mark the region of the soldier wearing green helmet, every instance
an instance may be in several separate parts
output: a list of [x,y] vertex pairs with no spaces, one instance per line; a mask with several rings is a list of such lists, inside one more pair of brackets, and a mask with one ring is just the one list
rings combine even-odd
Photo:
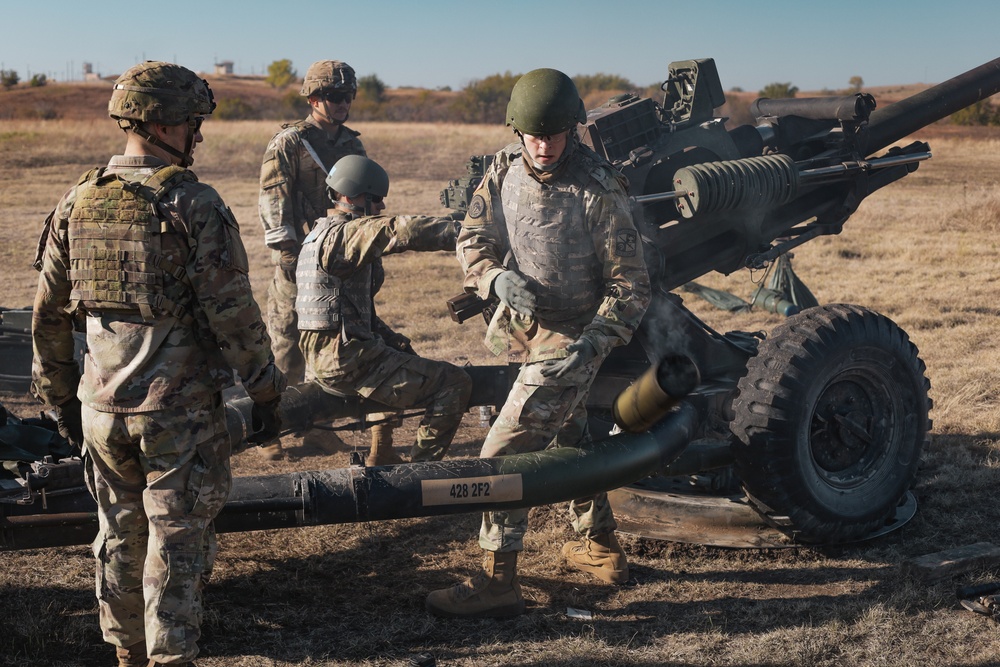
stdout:
[[[482,458],[542,450],[550,445],[575,447],[589,441],[586,406],[588,391],[601,364],[614,347],[626,344],[638,327],[650,299],[649,281],[626,193],[627,182],[609,163],[579,142],[577,127],[587,116],[573,80],[555,69],[535,69],[519,78],[512,91],[505,118],[519,140],[497,153],[472,198],[457,244],[457,255],[465,273],[465,290],[486,299],[497,297],[500,303],[487,329],[486,344],[491,351],[521,365],[516,380],[481,448]],[[527,525],[527,509],[484,513],[478,542],[487,553],[481,571],[463,583],[429,593],[425,605],[430,612],[444,617],[506,617],[523,613],[525,607],[516,568]],[[614,534],[616,524],[605,493],[571,502],[571,521],[580,538],[563,546],[562,555],[569,565],[608,583],[621,584],[629,579],[628,562]]]
[[[277,435],[280,425],[277,409],[286,380],[274,363],[266,327],[251,292],[246,255],[236,220],[217,192],[188,171],[196,145],[202,141],[201,122],[215,108],[210,86],[192,71],[170,63],[147,61],[124,72],[115,83],[108,111],[126,133],[125,152],[86,174],[64,195],[45,223],[35,267],[41,272],[33,310],[33,394],[54,410],[61,434],[87,454],[86,478],[98,506],[99,532],[94,544],[100,621],[105,641],[116,647],[119,666],[188,665],[198,655],[203,591],[217,550],[212,521],[225,504],[231,486],[230,443],[221,391],[234,383],[234,369],[254,404],[254,421],[264,426],[253,438],[259,443]],[[86,331],[88,353],[82,378],[74,356],[73,329]]]
[[[338,160],[347,155],[367,156],[358,133],[345,124],[358,89],[354,68],[341,60],[321,60],[310,65],[304,77],[300,93],[310,104],[310,114],[303,120],[285,126],[270,140],[264,153],[260,175],[259,210],[266,246],[271,249],[276,271],[268,288],[267,319],[277,363],[293,384],[301,383],[305,376],[304,360],[298,346],[297,318],[294,308],[296,296],[295,271],[302,240],[333,204],[329,199],[325,180],[329,171]],[[279,442],[263,450],[268,458],[278,459],[284,456]],[[328,439],[320,443],[336,450],[335,436],[331,432]]]
[[[389,177],[381,166],[364,156],[344,156],[333,166],[326,181],[334,204],[329,216],[319,219],[303,243],[298,263],[296,310],[307,371],[325,390],[340,396],[360,396],[394,409],[425,408],[409,458],[413,461],[439,460],[444,456],[460,424],[471,393],[472,381],[465,372],[449,363],[422,358],[412,349],[409,338],[392,330],[375,312],[375,298],[385,280],[381,256],[408,251],[454,250],[457,230],[455,219],[417,216],[380,216],[389,187]],[[402,459],[392,450],[392,440],[374,436],[366,464],[372,466],[402,463]]]

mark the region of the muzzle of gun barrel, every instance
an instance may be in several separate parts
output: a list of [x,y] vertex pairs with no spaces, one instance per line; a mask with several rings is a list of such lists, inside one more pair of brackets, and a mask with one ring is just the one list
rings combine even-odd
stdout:
[[688,394],[700,383],[700,373],[695,363],[690,357],[683,355],[667,355],[641,375],[635,382],[615,399],[613,406],[613,415],[615,423],[625,432],[638,433],[646,431],[663,418]]

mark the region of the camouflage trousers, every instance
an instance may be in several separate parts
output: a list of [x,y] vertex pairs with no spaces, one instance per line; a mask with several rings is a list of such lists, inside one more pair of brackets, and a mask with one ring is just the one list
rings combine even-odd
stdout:
[[267,326],[276,365],[285,375],[290,386],[304,382],[305,363],[299,344],[298,318],[294,307],[297,294],[297,284],[288,278],[280,266],[276,266],[274,274],[267,293]]
[[[482,446],[480,457],[485,458],[538,451],[553,447],[575,447],[590,441],[586,403],[590,387],[604,358],[600,358],[560,378],[543,378],[540,369],[559,360],[528,363],[522,366],[508,396]],[[484,513],[478,543],[487,551],[522,551],[523,538],[528,526],[528,509],[514,509]],[[570,519],[575,532],[588,538],[615,530],[617,526],[605,492],[571,501],[569,508]]]
[[413,461],[439,460],[444,457],[459,427],[471,394],[472,382],[468,374],[452,364],[426,358],[384,347],[369,366],[369,370],[353,382],[332,378],[314,378],[326,389],[337,395],[359,395],[388,407],[398,409],[425,408],[410,456]]
[[106,642],[124,648],[145,640],[148,656],[159,663],[189,662],[197,656],[202,616],[202,590],[210,574],[217,549],[213,521],[224,505],[231,489],[230,442],[221,397],[211,404],[187,406],[140,414],[110,414],[83,407],[87,484],[98,505],[99,533],[93,545],[96,562],[96,587],[101,628]]

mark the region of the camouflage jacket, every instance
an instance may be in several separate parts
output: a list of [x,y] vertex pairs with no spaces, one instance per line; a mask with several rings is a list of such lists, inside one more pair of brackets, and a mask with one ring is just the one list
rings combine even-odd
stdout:
[[[48,405],[60,405],[76,394],[82,402],[97,410],[116,413],[139,413],[209,400],[222,389],[233,384],[234,369],[252,399],[261,403],[279,397],[286,380],[273,363],[269,336],[251,292],[246,254],[236,221],[214,188],[191,180],[179,184],[162,197],[155,213],[162,222],[160,237],[161,256],[185,269],[180,279],[189,283],[182,306],[190,315],[185,326],[178,317],[160,313],[151,321],[130,312],[67,313],[70,300],[68,222],[79,192],[86,184],[84,178],[65,194],[45,223],[35,265],[41,271],[33,311],[33,394]],[[130,182],[140,181],[166,164],[151,156],[114,156],[106,170]],[[88,349],[82,381],[73,354],[73,325],[85,329]]]
[[[650,300],[650,286],[641,247],[626,195],[624,178],[586,146],[578,145],[556,179],[582,178],[578,196],[582,197],[582,216],[560,222],[576,226],[580,235],[592,239],[596,263],[600,264],[601,294],[595,309],[569,321],[554,322],[522,316],[503,307],[496,310],[486,334],[486,346],[497,355],[507,354],[509,361],[524,363],[566,357],[566,345],[579,337],[587,338],[601,355],[607,355],[613,347],[626,344],[640,323]],[[465,274],[465,289],[485,299],[490,297],[493,282],[500,273],[515,266],[518,257],[511,251],[502,198],[502,185],[508,169],[524,169],[520,144],[512,144],[497,153],[483,180],[475,191],[457,243],[457,254]],[[547,186],[532,178],[525,181],[541,190]]]
[[[333,227],[326,235],[318,254],[320,270],[346,283],[359,274],[366,274],[371,267],[371,281],[368,290],[349,289],[343,294],[341,300],[362,300],[366,303],[343,303],[340,307],[340,326],[337,330],[301,331],[300,343],[309,371],[319,378],[336,382],[353,382],[366,375],[370,364],[377,358],[386,345],[398,349],[410,341],[395,332],[375,314],[374,300],[384,281],[381,256],[408,251],[425,251],[454,250],[457,224],[453,219],[416,216],[375,216],[352,219],[346,216],[337,215],[317,222],[317,229],[329,222]],[[299,263],[299,272],[314,270]],[[395,369],[380,369],[387,372]]]
[[[347,155],[367,155],[357,132],[343,125],[335,135],[330,135],[310,116],[304,120],[284,127],[269,142],[263,158],[260,176],[259,213],[265,234],[265,244],[273,249],[284,241],[295,241],[297,246],[332,204],[328,196],[325,180],[330,169],[339,159]],[[306,145],[315,151],[315,159]],[[322,167],[317,163],[316,158],[322,163]]]

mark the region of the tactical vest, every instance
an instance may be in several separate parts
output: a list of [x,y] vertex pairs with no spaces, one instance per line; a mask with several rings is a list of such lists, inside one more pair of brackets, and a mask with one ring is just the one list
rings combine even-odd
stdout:
[[595,311],[603,298],[603,267],[594,249],[592,237],[585,224],[584,187],[580,169],[575,162],[567,165],[567,175],[545,186],[532,178],[522,164],[523,156],[514,158],[503,179],[501,190],[502,205],[510,247],[520,273],[528,278],[537,297],[536,313],[539,318],[551,321],[571,320]]
[[325,132],[303,120],[284,126],[286,130],[296,132],[301,142],[304,153],[300,159],[298,176],[294,185],[299,195],[296,200],[296,205],[301,227],[300,233],[304,236],[312,229],[318,219],[326,215],[327,211],[333,204],[327,191],[326,178],[330,169],[340,158],[352,154],[365,154],[355,131],[343,126],[341,131],[347,142],[331,145]]
[[[70,268],[68,274],[71,284],[70,311],[139,313],[147,322],[166,315],[176,317],[186,324],[193,322],[193,315],[179,303],[189,303],[191,291],[184,266],[176,264],[161,255],[161,233],[171,230],[166,221],[158,218],[157,205],[174,188],[185,182],[197,182],[194,174],[176,165],[160,168],[142,181],[130,182],[101,168],[90,171],[81,178],[76,199],[68,221]],[[165,274],[172,276],[173,280],[165,281]]]
[[318,220],[315,228],[306,238],[301,248],[296,273],[297,294],[295,306],[299,330],[316,331],[342,329],[345,338],[371,338],[374,317],[373,296],[384,282],[384,272],[380,260],[365,266],[343,280],[328,273],[321,268],[320,260],[325,239],[334,228],[345,221],[345,217],[337,216]]

